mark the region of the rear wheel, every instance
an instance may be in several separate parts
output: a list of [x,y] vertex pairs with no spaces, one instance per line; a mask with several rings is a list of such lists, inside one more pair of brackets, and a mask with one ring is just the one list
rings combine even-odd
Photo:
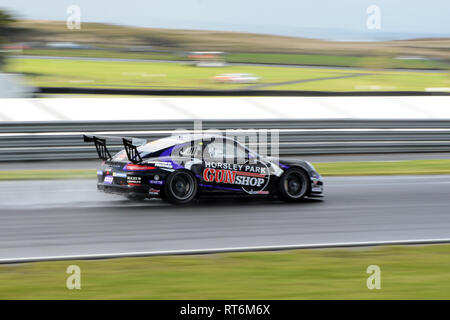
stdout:
[[166,181],[165,186],[164,195],[168,201],[174,204],[185,204],[189,203],[194,199],[196,195],[198,190],[198,186],[197,182],[195,178],[190,172],[183,170],[179,171],[175,171],[169,175]]
[[281,176],[279,184],[279,190],[280,196],[283,200],[287,201],[292,202],[298,201],[302,199],[306,196],[308,192],[310,187],[309,176],[303,169],[293,168],[288,170]]

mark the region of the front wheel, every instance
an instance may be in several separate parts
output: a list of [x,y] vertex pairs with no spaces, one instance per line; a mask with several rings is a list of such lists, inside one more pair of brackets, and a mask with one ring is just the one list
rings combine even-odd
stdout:
[[280,197],[284,200],[289,202],[293,202],[298,201],[302,199],[306,196],[308,192],[310,187],[309,176],[303,169],[293,168],[286,171],[281,177],[279,183],[279,189]]
[[187,204],[191,202],[195,197],[197,193],[198,189],[198,185],[196,179],[191,173],[187,171],[182,170],[180,171],[175,171],[170,174],[167,179],[165,185],[164,195],[168,201],[174,204]]

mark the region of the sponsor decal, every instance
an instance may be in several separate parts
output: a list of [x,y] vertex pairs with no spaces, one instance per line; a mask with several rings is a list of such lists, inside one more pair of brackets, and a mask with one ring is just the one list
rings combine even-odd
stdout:
[[103,175],[103,171],[99,170],[97,170],[97,175]]
[[165,182],[164,181],[160,180],[149,180],[150,185],[151,184],[157,185],[161,185]]
[[205,182],[224,184],[228,184],[240,186],[243,191],[253,194],[258,194],[264,190],[269,181],[269,168],[263,163],[257,160],[255,164],[246,163],[242,164],[222,163],[206,161],[202,177]]
[[105,177],[104,182],[106,184],[112,184],[113,182],[113,176],[109,175]]
[[221,183],[234,184],[236,183],[236,179],[237,171],[232,171],[228,170],[218,169],[205,168],[203,172],[203,180],[206,182],[212,182]]
[[314,187],[310,190],[313,192],[322,192],[322,187]]
[[116,177],[123,178],[127,178],[127,174],[126,173],[114,172],[113,171],[113,176]]
[[159,162],[154,162],[154,166],[162,168],[172,169],[173,167],[171,162],[157,161]]
[[159,195],[160,191],[159,189],[150,188],[149,190],[149,194],[152,195]]
[[127,181],[128,185],[139,186],[141,185],[141,182],[142,178],[138,176],[127,176]]
[[213,162],[205,161],[205,168],[221,169],[228,170],[241,171],[251,173],[259,173],[265,175],[269,173],[269,171],[266,165],[259,161],[258,161],[254,164],[249,164],[248,162],[244,164],[227,163]]
[[269,191],[250,191],[247,193],[252,194],[269,194]]

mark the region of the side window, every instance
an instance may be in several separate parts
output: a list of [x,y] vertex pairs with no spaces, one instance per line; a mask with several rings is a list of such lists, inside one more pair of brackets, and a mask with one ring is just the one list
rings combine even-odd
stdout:
[[242,160],[245,156],[245,149],[241,146],[236,144],[232,141],[225,140],[221,141],[213,142],[207,145],[205,149],[204,155],[206,158],[219,160],[224,161],[228,161],[236,159],[236,157],[242,157]]
[[183,156],[192,156],[194,154],[195,148],[194,146],[189,145],[187,146],[186,146],[180,150],[180,155]]
[[245,161],[246,155],[246,151],[244,147],[238,144],[236,147],[236,154],[235,156],[238,161]]
[[182,156],[193,157],[197,157],[197,158],[201,156],[201,152],[202,148],[200,144],[193,144],[191,145],[185,146],[182,150],[181,148],[180,155]]
[[214,142],[210,143],[206,146],[204,156],[210,159],[222,159],[224,156],[224,144],[221,142]]

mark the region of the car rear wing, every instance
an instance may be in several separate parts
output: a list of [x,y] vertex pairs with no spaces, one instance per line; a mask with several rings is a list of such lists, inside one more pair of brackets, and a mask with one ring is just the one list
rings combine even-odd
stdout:
[[123,145],[125,149],[127,156],[128,160],[134,164],[142,162],[142,159],[137,148],[138,147],[148,142],[144,139],[112,136],[90,135],[83,135],[84,142],[94,142],[99,158],[103,160],[110,160],[112,157],[107,147],[106,142],[109,141],[120,141]]

